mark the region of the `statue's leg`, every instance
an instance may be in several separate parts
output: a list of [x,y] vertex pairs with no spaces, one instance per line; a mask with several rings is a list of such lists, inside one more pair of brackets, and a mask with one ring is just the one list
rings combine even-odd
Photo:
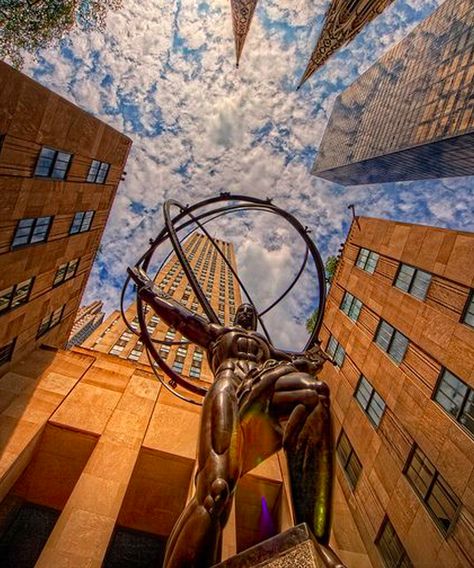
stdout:
[[241,445],[241,431],[238,417],[237,404],[232,371],[229,369],[218,376],[205,398],[202,411],[198,455],[198,471],[196,477],[196,493],[179,518],[168,540],[164,564],[165,568],[207,568],[218,561],[217,555],[220,548],[223,527],[227,521],[231,508],[234,489],[240,475],[242,450]]
[[298,522],[307,522],[319,542],[324,545],[328,544],[330,529],[333,466],[333,448],[329,402],[329,390],[326,384],[316,380],[313,376],[302,372],[291,372],[277,380],[273,394],[271,410],[283,420],[287,420],[283,438],[283,446],[287,456],[295,515]]

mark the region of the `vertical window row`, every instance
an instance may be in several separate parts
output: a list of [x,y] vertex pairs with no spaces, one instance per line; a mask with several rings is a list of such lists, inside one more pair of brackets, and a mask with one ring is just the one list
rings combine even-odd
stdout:
[[57,270],[54,279],[53,283],[53,287],[59,285],[75,276],[79,263],[79,258],[77,258],[65,263],[60,265]]
[[379,257],[379,254],[375,252],[365,248],[360,248],[358,256],[356,260],[356,266],[369,273],[374,273],[376,268]]
[[354,296],[348,292],[345,292],[341,303],[340,308],[348,317],[354,321],[357,321],[362,307],[362,302]]
[[65,305],[62,306],[46,316],[47,317],[43,318],[38,329],[36,337],[37,338],[41,337],[54,327],[59,324],[62,318],[65,307]]
[[383,522],[379,535],[376,541],[376,545],[387,568],[413,568],[413,565],[408,556],[390,520],[386,517]]
[[27,303],[30,295],[34,280],[33,277],[0,291],[0,314],[8,311],[24,304]]
[[431,274],[417,268],[401,263],[394,284],[398,288],[424,301],[432,278]]
[[341,367],[344,361],[345,357],[345,351],[343,347],[339,344],[335,337],[331,335],[328,344],[327,348],[327,352],[333,360],[338,367]]
[[74,217],[70,227],[69,234],[75,234],[85,232],[89,230],[91,226],[95,211],[91,210],[87,211],[77,212]]

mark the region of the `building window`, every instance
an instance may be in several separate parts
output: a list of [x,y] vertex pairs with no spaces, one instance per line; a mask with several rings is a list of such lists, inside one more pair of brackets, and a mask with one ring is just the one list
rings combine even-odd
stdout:
[[112,355],[120,355],[124,349],[124,345],[121,345],[118,341],[111,349],[109,352]]
[[45,177],[57,179],[65,179],[72,156],[71,154],[46,147],[43,147],[40,152],[36,166],[34,176]]
[[388,517],[386,517],[382,525],[382,528],[376,542],[377,547],[383,560],[384,564],[387,568],[413,568],[413,565],[409,558]]
[[358,255],[356,262],[356,266],[367,272],[374,273],[379,258],[379,254],[373,251],[371,251],[365,248],[361,248]]
[[137,342],[135,346],[131,352],[128,357],[129,360],[138,361],[143,351],[144,347],[143,343],[141,341],[137,341]]
[[398,363],[402,362],[408,346],[408,338],[395,329],[385,321],[381,320],[375,336],[375,341],[383,351],[387,352],[392,359]]
[[46,216],[46,217],[30,218],[22,219],[18,222],[12,242],[11,247],[12,249],[32,244],[43,242],[47,240],[53,216]]
[[432,517],[442,532],[446,535],[455,522],[461,503],[460,501],[424,453],[415,445],[408,459],[404,472],[411,484],[413,488],[424,504]]
[[37,339],[43,335],[47,332],[54,327],[59,324],[62,318],[65,306],[65,305],[62,306],[46,316],[41,322],[37,332]]
[[343,299],[341,303],[340,309],[349,316],[352,320],[357,321],[362,307],[362,302],[351,294],[347,292],[345,292]]
[[331,334],[328,344],[327,348],[327,352],[332,358],[338,367],[342,367],[344,361],[345,355],[345,350]]
[[79,263],[79,259],[75,259],[60,265],[57,270],[53,283],[53,287],[59,285],[75,276]]
[[95,211],[92,210],[82,212],[77,212],[74,217],[68,234],[75,234],[85,232],[89,230],[91,226]]
[[382,419],[385,408],[385,402],[365,377],[361,375],[359,382],[355,391],[354,396],[361,406],[374,426],[378,427]]
[[454,419],[461,424],[474,436],[474,390],[456,376],[445,368],[441,373],[434,395],[434,400],[440,404],[446,412],[453,416]]
[[337,443],[336,452],[340,463],[353,490],[354,489],[360,476],[362,469],[362,465],[355,452],[348,438],[343,430],[342,430]]
[[471,290],[470,296],[469,296],[463,313],[462,322],[474,328],[474,290]]
[[0,347],[0,365],[2,365],[11,360],[12,355],[15,347],[16,339],[15,337],[11,342],[5,345],[1,346]]
[[170,351],[170,346],[166,345],[162,345],[159,351],[159,355],[162,359],[166,359]]
[[431,280],[431,274],[421,270],[405,264],[400,264],[399,270],[396,278],[394,284],[398,288],[422,300],[425,299]]
[[92,161],[87,177],[87,182],[101,184],[105,183],[106,178],[111,164],[105,162],[101,162],[97,160],[92,160]]
[[33,277],[9,287],[0,292],[0,314],[24,304],[27,303],[30,295],[34,280]]

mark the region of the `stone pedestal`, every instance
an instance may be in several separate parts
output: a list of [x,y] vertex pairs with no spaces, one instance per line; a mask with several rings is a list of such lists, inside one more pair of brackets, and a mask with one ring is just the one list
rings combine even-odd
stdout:
[[321,555],[319,546],[305,523],[303,523],[256,545],[214,566],[214,568],[254,568],[258,567],[279,568],[322,568],[326,566]]

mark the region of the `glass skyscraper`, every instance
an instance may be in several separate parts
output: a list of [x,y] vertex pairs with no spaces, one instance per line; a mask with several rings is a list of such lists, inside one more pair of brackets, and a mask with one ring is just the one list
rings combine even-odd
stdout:
[[312,173],[317,176],[345,185],[350,185],[474,175],[474,13],[472,0],[447,0],[429,17],[371,67],[337,98]]

